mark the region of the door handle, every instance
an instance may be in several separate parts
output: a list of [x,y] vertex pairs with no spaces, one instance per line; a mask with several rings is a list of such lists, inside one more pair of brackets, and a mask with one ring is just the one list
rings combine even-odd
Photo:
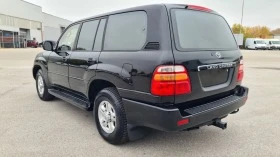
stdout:
[[90,58],[87,60],[87,63],[96,63],[96,59]]

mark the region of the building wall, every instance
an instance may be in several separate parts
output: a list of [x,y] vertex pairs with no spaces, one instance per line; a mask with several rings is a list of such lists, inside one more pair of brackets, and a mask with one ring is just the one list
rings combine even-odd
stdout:
[[33,21],[16,17],[11,16],[7,15],[0,14],[0,30],[10,31],[13,32],[19,32],[20,29],[25,29],[30,30],[30,34],[25,38],[28,40],[32,40],[30,39],[36,38],[37,41],[40,42],[42,41],[42,37],[41,33],[42,27],[42,23],[37,21]]
[[[17,47],[17,45],[24,45],[22,44],[18,44],[17,41],[31,40],[36,37],[37,42],[41,42],[44,40],[57,40],[61,33],[61,28],[67,27],[72,21],[67,20],[51,15],[42,12],[42,7],[32,4],[23,0],[0,0],[0,47],[2,44],[2,47],[6,45],[10,47]],[[6,43],[10,41],[12,43]],[[12,38],[13,40],[9,39]]]
[[243,44],[244,35],[242,34],[234,34],[234,36],[238,45],[240,46],[244,45]]
[[34,21],[42,22],[42,9],[41,7],[21,0],[0,0],[0,13],[6,15],[17,17]]
[[276,35],[275,34],[274,39],[279,39],[280,41],[280,35]]
[[72,23],[71,21],[61,18],[45,13],[43,13],[43,39],[46,40],[52,40],[57,41],[62,32],[62,31],[61,27],[65,28]]
[[42,32],[38,30],[31,29],[30,32],[30,37],[32,41],[33,39],[34,38],[35,38],[37,42],[42,42]]
[[50,40],[57,41],[61,33],[61,30],[59,29],[58,28],[45,26],[44,28],[43,35],[44,40]]
[[4,30],[16,32],[19,32],[19,28],[17,27],[11,26],[7,26],[0,24],[0,30]]
[[[24,47],[24,43],[23,45],[24,40],[30,40],[34,38],[36,38],[37,42],[41,42],[42,40],[42,23],[43,19],[42,8],[39,6],[26,2],[22,0],[0,0],[0,29],[1,31],[6,33],[6,35],[9,31],[11,35],[5,36],[3,33],[1,37],[2,39],[1,41],[2,47],[8,48],[15,47]],[[25,33],[26,32],[24,36],[23,34],[23,29]]]

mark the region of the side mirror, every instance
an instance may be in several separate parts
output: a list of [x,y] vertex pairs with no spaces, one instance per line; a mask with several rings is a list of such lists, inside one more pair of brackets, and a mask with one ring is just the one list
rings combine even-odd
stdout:
[[44,41],[43,44],[43,49],[47,51],[54,51],[55,50],[56,42],[54,41]]
[[256,41],[254,41],[254,44],[256,44]]

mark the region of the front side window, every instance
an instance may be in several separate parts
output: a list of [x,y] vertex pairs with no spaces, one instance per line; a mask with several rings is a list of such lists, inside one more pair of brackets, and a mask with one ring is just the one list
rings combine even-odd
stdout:
[[99,20],[94,20],[96,21],[92,21],[83,23],[80,33],[77,45],[77,50],[81,50],[92,51],[95,37],[97,29],[99,22]]
[[76,25],[74,25],[68,28],[64,34],[62,36],[58,44],[57,51],[60,52],[72,51],[74,46],[75,41],[80,25],[78,24]]
[[105,37],[104,48],[104,50],[110,50],[114,51],[127,50],[125,51],[132,50],[141,50],[141,49],[144,45],[146,41],[147,33],[147,16],[146,12],[142,11],[138,11],[136,12],[132,12],[113,15],[109,16]]
[[178,50],[183,51],[218,50],[230,50],[237,49],[237,45],[233,35],[227,23],[224,18],[218,15],[210,13],[183,9],[173,9],[171,13],[172,17],[172,22],[174,30],[176,47]]
[[265,42],[261,40],[256,40],[256,44],[265,44]]

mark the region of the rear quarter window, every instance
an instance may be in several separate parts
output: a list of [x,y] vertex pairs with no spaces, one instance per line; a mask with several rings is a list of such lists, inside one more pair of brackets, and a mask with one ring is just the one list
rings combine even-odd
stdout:
[[218,15],[211,13],[182,9],[172,9],[171,11],[173,30],[174,30],[175,42],[176,48],[180,51],[184,51],[207,50],[232,50],[237,49],[237,45],[233,35],[227,23],[224,18]]
[[141,50],[144,45],[146,41],[147,33],[147,16],[146,12],[142,11],[138,11],[134,12],[131,12],[118,14],[109,16],[106,31],[104,45],[104,50],[118,51],[125,50],[127,51],[132,50]]

